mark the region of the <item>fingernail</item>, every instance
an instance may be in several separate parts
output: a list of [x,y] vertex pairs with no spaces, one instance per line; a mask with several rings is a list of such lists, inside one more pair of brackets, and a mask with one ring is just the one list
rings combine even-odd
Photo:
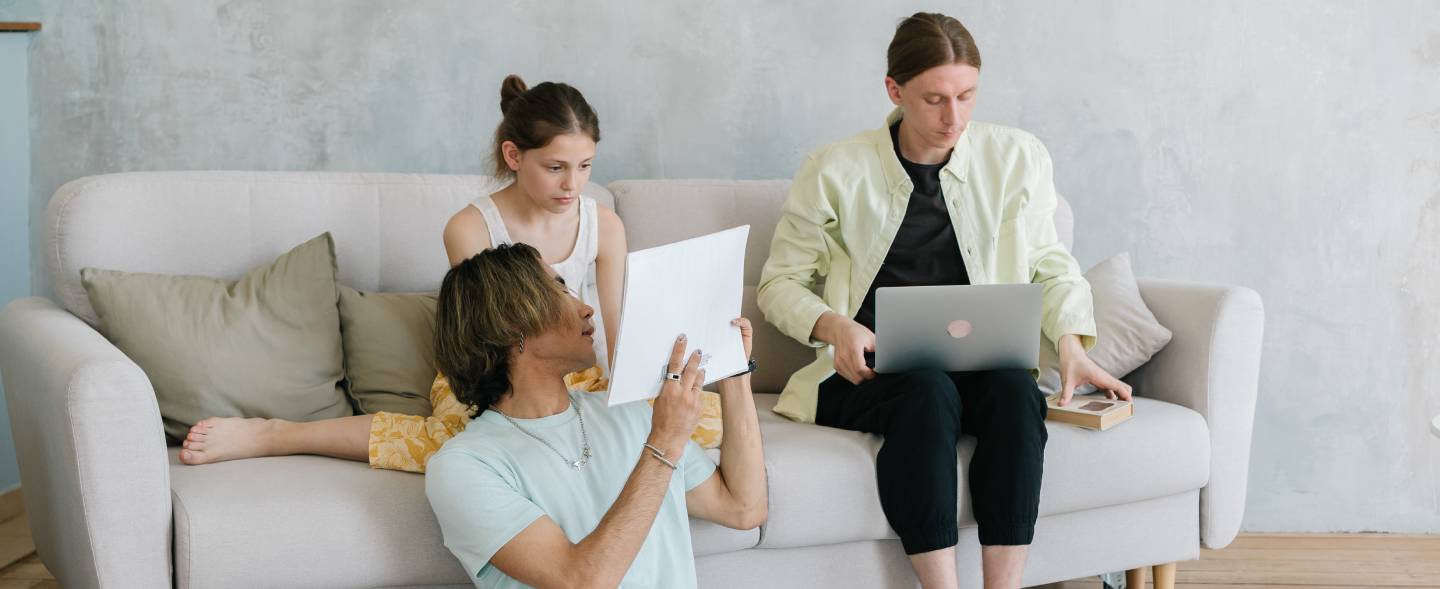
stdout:
[[679,335],[678,339],[679,341],[683,341],[687,339],[687,336],[683,333]]

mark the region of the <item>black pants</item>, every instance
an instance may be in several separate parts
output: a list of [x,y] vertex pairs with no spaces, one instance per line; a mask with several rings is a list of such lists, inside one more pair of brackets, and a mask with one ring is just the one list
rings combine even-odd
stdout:
[[909,555],[955,546],[957,542],[957,442],[961,433],[975,436],[978,442],[967,476],[982,545],[1028,545],[1033,541],[1047,433],[1044,422],[1047,406],[1035,380],[1027,369],[954,373],[932,370],[878,376],[857,386],[836,375],[820,384],[816,423],[821,425],[884,435],[884,441],[877,458],[877,485],[884,513]]

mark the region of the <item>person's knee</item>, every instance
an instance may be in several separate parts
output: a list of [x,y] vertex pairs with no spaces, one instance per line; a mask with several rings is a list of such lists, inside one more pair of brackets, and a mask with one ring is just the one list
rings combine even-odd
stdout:
[[913,398],[914,402],[933,407],[959,407],[958,394],[954,381],[944,371],[927,369],[906,373],[900,385],[906,388],[908,397]]
[[997,369],[981,373],[986,381],[1000,387],[1013,390],[1026,389],[1038,390],[1038,384],[1032,372],[1027,369]]
[[922,370],[906,373],[896,385],[905,389],[901,399],[908,421],[915,426],[924,423],[937,425],[958,427],[960,411],[959,395],[954,383],[945,372],[938,370]]
[[996,411],[1022,419],[1032,419],[1043,420],[1046,408],[1046,399],[1037,382],[1029,370],[1019,369],[992,370],[982,374],[981,385]]
[[1005,396],[1029,401],[1033,401],[1037,398],[1043,402],[1044,394],[1040,391],[1038,383],[1030,370],[1022,369],[1003,369],[988,371],[981,373],[983,386],[993,392],[1000,393]]

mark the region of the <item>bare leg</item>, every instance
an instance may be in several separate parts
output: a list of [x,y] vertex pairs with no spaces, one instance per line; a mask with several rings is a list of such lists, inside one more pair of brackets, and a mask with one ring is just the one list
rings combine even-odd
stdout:
[[1028,553],[1028,546],[982,546],[982,563],[985,589],[1017,589],[1021,587],[1021,581],[1024,567]]
[[911,555],[910,560],[923,589],[955,589],[958,585],[955,551],[955,547],[952,547]]
[[310,422],[294,422],[278,419],[242,418],[208,418],[194,425],[184,442],[180,457],[182,463],[195,465],[254,457],[299,454],[315,454],[357,461],[369,461],[369,438],[372,418],[369,414]]

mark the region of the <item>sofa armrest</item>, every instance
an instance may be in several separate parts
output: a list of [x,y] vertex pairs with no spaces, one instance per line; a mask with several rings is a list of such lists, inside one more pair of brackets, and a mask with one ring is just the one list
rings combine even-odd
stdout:
[[1173,331],[1173,338],[1166,348],[1126,379],[1135,387],[1136,394],[1188,407],[1204,416],[1210,431],[1211,458],[1209,483],[1200,493],[1201,540],[1205,546],[1216,550],[1229,544],[1239,531],[1245,504],[1264,322],[1264,308],[1258,293],[1245,287],[1151,279],[1138,280],[1142,297],[1161,324]]
[[42,297],[16,300],[0,312],[0,366],[19,462],[26,505],[37,550],[47,567],[64,587],[170,587],[171,499],[167,452],[158,407],[150,382],[140,368],[85,322]]

